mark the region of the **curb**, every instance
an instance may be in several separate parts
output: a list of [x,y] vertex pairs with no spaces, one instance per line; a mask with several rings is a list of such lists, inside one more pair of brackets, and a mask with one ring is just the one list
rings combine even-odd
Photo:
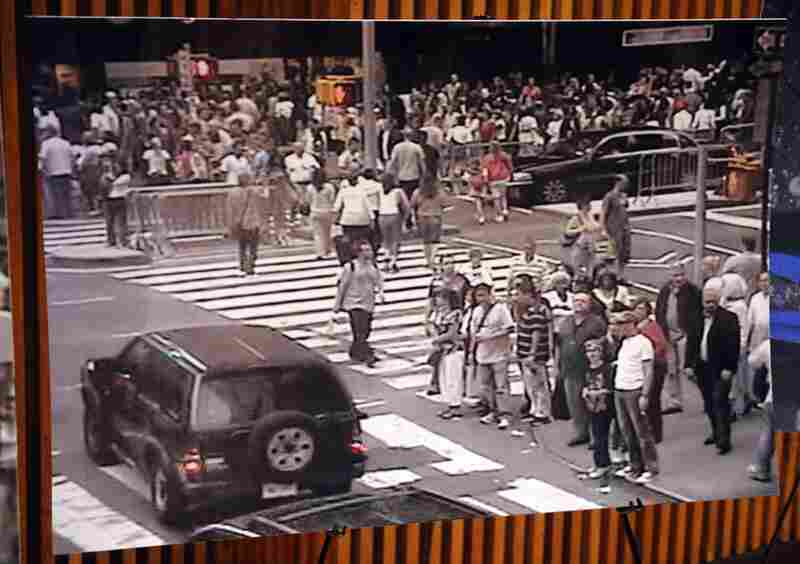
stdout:
[[[660,207],[656,208],[640,208],[628,211],[629,217],[644,217],[665,214],[692,211],[696,209],[696,204],[686,204]],[[735,207],[760,204],[759,200],[754,200],[750,202],[720,201],[711,200],[706,202],[706,211],[718,210]],[[569,212],[565,212],[550,208],[533,206],[532,210],[560,217],[571,217],[573,214]]]
[[[224,237],[211,235],[208,239],[198,240],[177,237],[172,242],[176,250],[175,256],[157,259],[153,259],[144,254],[120,258],[76,258],[59,256],[58,251],[45,253],[46,267],[53,271],[86,273],[108,271],[122,267],[144,266],[163,263],[170,260],[188,259],[193,257],[200,261],[209,256],[231,255],[235,256],[237,252],[235,243]],[[289,255],[297,253],[313,244],[310,230],[301,230],[293,234],[292,238],[302,242],[299,246],[287,247],[273,247],[261,245],[258,251],[281,255]],[[461,232],[461,227],[445,223],[442,227],[442,237],[458,236]],[[414,231],[402,233],[401,241],[405,242],[419,240],[419,235]],[[204,248],[208,251],[204,253],[190,252],[199,248]],[[181,256],[181,251],[188,251],[188,255]]]
[[46,266],[65,269],[89,269],[93,270],[106,269],[114,267],[137,266],[145,266],[152,263],[152,259],[143,253],[141,256],[133,256],[121,258],[78,258],[62,257],[50,254],[46,258]]

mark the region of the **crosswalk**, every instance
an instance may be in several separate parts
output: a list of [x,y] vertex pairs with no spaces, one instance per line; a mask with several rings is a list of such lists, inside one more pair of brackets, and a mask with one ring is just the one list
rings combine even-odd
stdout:
[[[398,262],[400,273],[385,275],[385,303],[377,306],[370,341],[382,360],[373,368],[350,362],[348,356],[350,329],[346,317],[339,317],[330,325],[340,267],[336,259],[316,259],[315,255],[301,254],[263,258],[256,263],[256,277],[241,277],[236,260],[181,266],[139,268],[112,273],[112,277],[128,283],[146,286],[230,319],[251,325],[275,328],[304,345],[321,353],[334,363],[346,365],[364,375],[384,377],[396,390],[424,386],[430,369],[425,363],[430,346],[423,324],[423,309],[427,303],[431,272],[425,265],[422,244],[408,244],[403,247]],[[484,255],[484,262],[491,267],[497,292],[505,292],[512,254],[489,250]],[[448,243],[440,248],[440,254],[454,257],[457,266],[468,262],[468,247]]]
[[49,253],[60,247],[68,246],[101,245],[106,243],[105,221],[101,219],[93,220],[77,219],[79,220],[51,220],[45,221],[43,230],[44,252]]
[[[48,220],[44,222],[43,233],[44,252],[48,254],[64,247],[96,247],[105,245],[107,241],[105,219],[95,219]],[[185,241],[209,241],[222,239],[222,234],[198,234],[196,235],[189,235],[179,238]]]
[[[373,368],[351,362],[347,353],[350,342],[350,330],[346,318],[336,320],[332,331],[327,332],[340,268],[336,259],[320,259],[304,253],[261,258],[256,265],[257,277],[241,277],[236,259],[185,265],[118,268],[108,275],[120,282],[142,286],[246,324],[273,327],[334,362],[366,376],[379,378],[387,391],[411,392],[427,400],[441,401],[438,396],[426,396],[423,391],[430,378],[430,367],[425,364],[430,344],[422,323],[431,275],[425,264],[422,244],[406,244],[398,260],[399,273],[386,275],[385,291],[386,303],[377,307],[370,341],[382,360]],[[371,415],[362,424],[369,449],[389,448],[396,453],[389,467],[378,461],[358,482],[361,489],[376,490],[422,481],[423,487],[431,474],[452,477],[477,474],[486,478],[468,495],[456,494],[461,501],[497,515],[599,507],[552,484],[521,478],[497,479],[508,471],[501,460],[493,460],[435,429],[424,426],[406,414],[395,411],[398,406],[386,401],[390,395],[381,393],[356,400],[357,406]],[[159,544],[163,531],[151,531],[139,520],[104,505],[92,485],[79,480],[75,483],[60,477],[53,505],[55,533],[83,550],[97,549],[98,538],[74,522],[76,506],[92,507],[94,523],[110,529],[120,549]],[[142,477],[124,465],[100,469],[105,476],[119,482],[129,494],[146,503],[150,491]],[[491,267],[497,293],[504,293],[513,255],[499,250],[486,250],[483,261]],[[458,266],[468,261],[468,246],[451,242],[440,247],[440,253],[453,257]],[[428,449],[436,460],[415,464],[402,453]],[[512,395],[522,395],[522,385],[517,373],[512,373]]]

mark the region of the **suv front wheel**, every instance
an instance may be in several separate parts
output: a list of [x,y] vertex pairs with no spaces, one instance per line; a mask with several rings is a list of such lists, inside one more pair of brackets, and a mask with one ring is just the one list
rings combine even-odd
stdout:
[[168,466],[161,462],[156,462],[151,466],[150,481],[150,487],[151,503],[158,517],[162,522],[170,524],[177,524],[185,512],[185,504],[178,485],[177,477],[170,471]]
[[84,412],[83,421],[84,444],[88,455],[93,462],[100,466],[107,466],[117,463],[117,458],[111,448],[111,442],[108,433],[108,425],[104,425],[100,419],[98,414],[98,410],[87,405]]
[[249,456],[250,466],[256,478],[264,482],[285,483],[297,483],[316,463],[322,446],[315,421],[309,416],[303,413],[294,411],[284,411],[268,415],[257,421],[249,440]]

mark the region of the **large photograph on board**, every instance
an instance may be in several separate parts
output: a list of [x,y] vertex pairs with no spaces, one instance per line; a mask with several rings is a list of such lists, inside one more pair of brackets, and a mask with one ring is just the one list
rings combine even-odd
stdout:
[[53,426],[53,523],[57,553],[481,516],[576,510],[625,505],[637,497],[649,504],[776,494],[765,389],[770,281],[764,273],[763,139],[770,120],[755,46],[766,22],[441,23],[31,19],[28,53],[36,162],[47,267]]

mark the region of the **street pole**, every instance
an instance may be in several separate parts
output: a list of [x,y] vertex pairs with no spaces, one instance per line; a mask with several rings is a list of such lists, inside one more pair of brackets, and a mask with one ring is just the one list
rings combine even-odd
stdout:
[[769,227],[769,199],[773,178],[773,148],[774,126],[777,102],[777,94],[778,86],[775,74],[771,74],[768,80],[769,96],[763,163],[764,179],[762,183],[761,238],[761,250],[762,271],[768,271]]
[[362,62],[364,75],[363,80],[363,90],[364,112],[363,117],[365,142],[364,147],[366,168],[375,170],[377,166],[377,135],[375,113],[376,80],[375,55],[375,25],[373,21],[363,21],[362,26]]
[[706,201],[707,155],[705,147],[697,145],[697,177],[696,198],[695,219],[694,242],[694,276],[695,284],[701,289],[703,285],[703,271],[702,266],[705,249],[706,233]]

